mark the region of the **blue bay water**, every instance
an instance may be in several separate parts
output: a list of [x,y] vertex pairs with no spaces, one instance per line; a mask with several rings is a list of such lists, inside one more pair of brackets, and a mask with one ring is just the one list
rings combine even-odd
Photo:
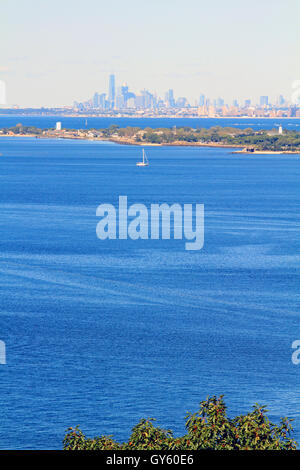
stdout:
[[[224,394],[230,416],[249,411],[255,402],[268,405],[270,418],[277,422],[282,415],[294,418],[295,436],[300,442],[299,387],[300,366],[291,364],[292,342],[300,337],[299,321],[300,201],[299,191],[300,157],[296,155],[251,156],[232,154],[230,149],[162,147],[149,147],[147,151],[150,162],[149,168],[138,168],[135,164],[140,157],[141,148],[99,142],[1,137],[0,142],[0,284],[0,339],[6,341],[7,365],[0,365],[1,421],[0,448],[19,449],[60,449],[66,427],[79,425],[87,435],[114,434],[117,440],[128,439],[131,428],[143,417],[155,417],[160,426],[173,429],[175,436],[184,433],[184,418],[187,411],[196,411],[200,401],[213,394]],[[100,241],[96,236],[96,207],[102,203],[117,204],[119,195],[128,195],[128,203],[203,203],[205,207],[205,247],[196,253],[184,250],[184,240],[121,240]]]

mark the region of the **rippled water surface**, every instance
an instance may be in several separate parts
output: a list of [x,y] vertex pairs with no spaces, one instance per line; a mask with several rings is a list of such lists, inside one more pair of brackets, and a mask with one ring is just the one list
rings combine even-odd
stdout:
[[[87,435],[112,434],[119,440],[127,439],[131,429],[141,417],[155,416],[159,425],[173,429],[175,434],[184,433],[184,418],[187,411],[196,411],[200,401],[210,394],[224,394],[230,416],[248,411],[255,402],[268,405],[270,418],[278,422],[280,417],[286,415],[295,419],[296,438],[300,441],[299,390],[300,367],[291,364],[292,342],[300,337],[299,318],[300,212],[300,155],[240,156],[227,149],[148,147],[149,168],[138,168],[135,164],[140,157],[141,148],[96,142],[1,137],[0,142],[0,272],[0,339],[6,342],[7,365],[0,365],[1,420],[0,447],[24,449],[59,449],[67,427],[79,424]],[[96,207],[102,203],[118,204],[118,195],[127,195],[129,203],[203,203],[205,207],[205,247],[197,252],[185,251],[183,240],[120,240],[100,241],[96,236]]]

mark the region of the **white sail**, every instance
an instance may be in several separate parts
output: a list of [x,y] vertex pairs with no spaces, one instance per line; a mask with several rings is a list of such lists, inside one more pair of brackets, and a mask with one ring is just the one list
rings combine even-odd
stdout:
[[142,157],[143,157],[141,162],[137,162],[136,165],[139,166],[148,166],[149,164],[149,162],[144,150],[143,148]]

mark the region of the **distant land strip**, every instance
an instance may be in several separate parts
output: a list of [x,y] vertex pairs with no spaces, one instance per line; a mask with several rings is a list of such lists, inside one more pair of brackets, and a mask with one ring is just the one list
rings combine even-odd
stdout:
[[21,123],[9,128],[4,127],[0,129],[0,136],[70,139],[108,141],[126,145],[155,146],[190,146],[230,148],[239,148],[235,153],[256,153],[300,154],[300,132],[293,130],[286,130],[281,127],[275,129],[254,131],[252,128],[240,129],[229,127],[214,126],[209,128],[176,127],[168,128],[149,128],[132,127],[120,128],[117,124],[103,129],[65,129],[57,128],[41,129],[31,126],[23,126]]

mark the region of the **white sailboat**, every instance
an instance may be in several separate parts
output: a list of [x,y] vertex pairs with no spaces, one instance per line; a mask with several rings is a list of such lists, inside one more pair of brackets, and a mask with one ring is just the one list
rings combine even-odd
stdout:
[[143,157],[142,161],[136,163],[137,166],[148,166],[149,164],[149,162],[144,150],[143,148]]

